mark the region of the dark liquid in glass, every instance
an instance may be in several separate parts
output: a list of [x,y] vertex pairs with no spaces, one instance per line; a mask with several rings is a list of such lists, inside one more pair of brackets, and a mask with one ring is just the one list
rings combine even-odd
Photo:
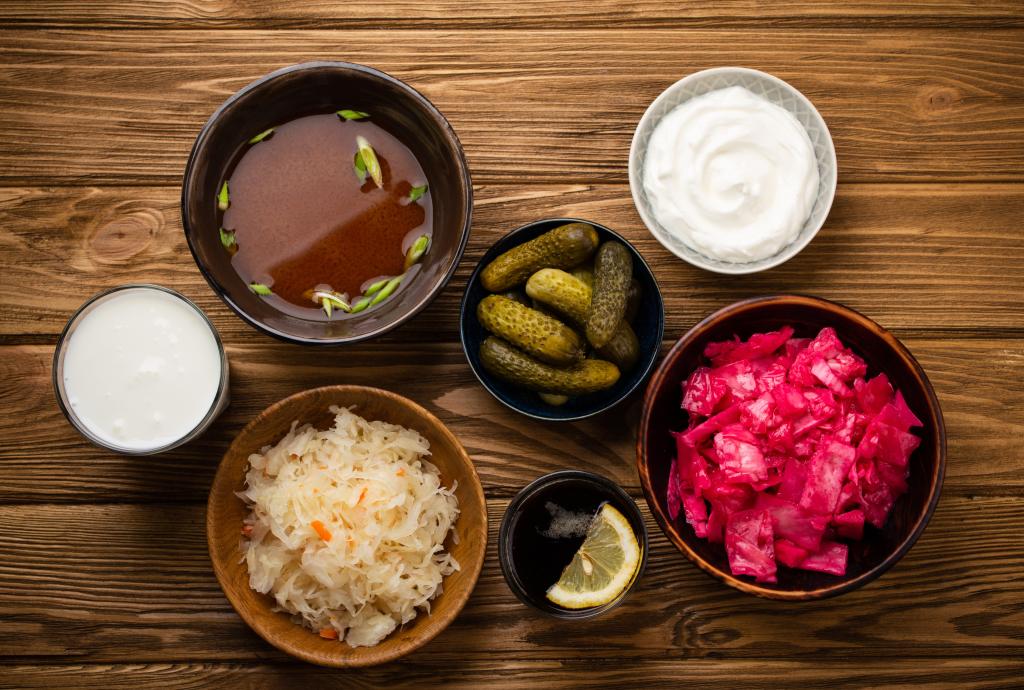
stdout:
[[[223,228],[234,231],[237,248],[231,263],[245,283],[262,283],[272,288],[274,294],[265,298],[277,308],[303,318],[323,319],[324,314],[308,295],[312,289],[329,289],[355,298],[373,281],[403,273],[405,252],[417,238],[432,231],[432,210],[429,192],[413,203],[408,199],[412,187],[427,184],[427,176],[411,151],[398,139],[370,119],[346,122],[333,113],[302,117],[276,127],[269,138],[245,148],[228,176],[230,204],[222,219]],[[383,173],[383,187],[379,189],[369,175],[361,182],[354,165],[358,135],[368,140],[375,151]]]
[[[576,515],[587,520],[595,515],[604,503],[610,503],[629,518],[630,514],[617,495],[603,485],[583,478],[570,477],[552,481],[526,497],[512,516],[507,545],[514,577],[531,603],[545,610],[563,612],[568,610],[547,601],[546,594],[548,588],[555,584],[584,541],[586,526],[575,534],[567,535],[565,530],[558,530],[559,515],[562,528],[572,523],[569,516]],[[554,527],[563,534],[551,534]]]

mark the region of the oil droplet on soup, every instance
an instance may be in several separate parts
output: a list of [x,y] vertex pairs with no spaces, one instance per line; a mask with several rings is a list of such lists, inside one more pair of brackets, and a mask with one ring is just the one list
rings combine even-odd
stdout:
[[[345,121],[333,113],[302,117],[275,127],[272,136],[246,148],[229,176],[230,205],[223,215],[222,227],[234,231],[238,248],[231,263],[244,282],[271,285],[275,307],[303,318],[326,318],[318,305],[309,300],[310,290],[326,286],[355,300],[369,280],[403,273],[405,251],[417,238],[432,231],[432,209],[429,193],[412,203],[408,196],[414,186],[427,184],[427,176],[411,151],[398,139],[371,120]],[[358,150],[357,137],[364,137],[374,149],[383,173],[383,185],[379,188],[368,174],[362,180],[353,163]]]

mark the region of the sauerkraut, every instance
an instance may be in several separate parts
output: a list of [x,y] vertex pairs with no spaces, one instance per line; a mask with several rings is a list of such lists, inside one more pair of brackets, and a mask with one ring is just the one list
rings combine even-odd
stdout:
[[238,494],[252,509],[242,529],[244,556],[253,590],[273,595],[279,609],[292,615],[295,621],[327,638],[343,640],[353,647],[376,645],[401,624],[411,621],[421,609],[429,613],[431,600],[442,592],[442,579],[460,566],[444,548],[445,539],[453,528],[459,512],[454,483],[449,489],[442,486],[438,469],[428,460],[429,442],[414,430],[380,421],[367,421],[345,407],[330,407],[336,419],[327,431],[296,423],[281,441],[250,456],[245,490]]

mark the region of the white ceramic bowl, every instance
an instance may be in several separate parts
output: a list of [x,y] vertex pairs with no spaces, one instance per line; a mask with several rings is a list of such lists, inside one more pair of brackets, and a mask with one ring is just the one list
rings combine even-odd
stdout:
[[[632,139],[628,168],[631,193],[639,215],[653,236],[670,251],[680,258],[697,267],[722,274],[746,274],[765,270],[784,263],[802,250],[820,230],[831,208],[837,185],[837,164],[834,146],[826,123],[810,101],[795,88],[778,78],[757,70],[735,67],[720,67],[694,73],[672,84],[653,101],[642,117]],[[752,262],[736,263],[723,261],[706,256],[669,233],[655,218],[643,184],[643,176],[649,140],[657,125],[665,115],[684,102],[696,96],[731,86],[741,86],[792,113],[807,131],[814,148],[820,178],[818,194],[811,212],[800,232],[794,240],[773,256]]]

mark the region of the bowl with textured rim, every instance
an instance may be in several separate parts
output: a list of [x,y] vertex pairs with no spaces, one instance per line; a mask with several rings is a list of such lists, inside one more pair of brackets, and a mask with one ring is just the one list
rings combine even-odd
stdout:
[[[375,68],[352,63],[320,61],[288,66],[264,76],[231,95],[211,116],[199,132],[187,162],[182,185],[181,212],[185,236],[195,262],[212,289],[242,320],[268,335],[298,344],[331,345],[357,342],[373,338],[400,326],[425,308],[446,286],[461,258],[470,233],[472,206],[472,183],[461,145],[449,123],[433,104],[409,85]],[[430,248],[420,263],[417,275],[382,305],[347,319],[312,320],[285,313],[253,293],[232,266],[230,254],[221,245],[215,195],[221,180],[250,136],[302,116],[332,112],[342,107],[363,110],[412,151],[428,178],[433,209],[433,230]]]
[[[678,257],[697,267],[722,274],[748,274],[775,267],[792,258],[808,245],[824,224],[833,203],[837,182],[837,163],[834,145],[826,123],[812,103],[798,90],[781,79],[757,70],[738,67],[718,67],[690,74],[667,88],[651,103],[640,120],[631,142],[628,167],[630,189],[636,209],[646,227],[661,244]],[[724,261],[707,256],[672,234],[660,223],[654,214],[643,183],[648,144],[652,134],[664,116],[691,98],[731,86],[741,86],[793,114],[807,132],[813,146],[819,174],[819,188],[812,210],[796,238],[773,256],[751,262],[737,263]]]
[[[460,337],[465,355],[476,378],[497,400],[511,409],[536,419],[555,421],[575,421],[598,414],[617,405],[638,389],[653,369],[659,353],[664,330],[664,308],[661,293],[653,273],[638,251],[622,236],[606,227],[591,221],[571,218],[554,218],[535,221],[515,229],[493,244],[480,261],[468,281],[461,305],[460,318]],[[480,344],[489,334],[478,321],[476,314],[478,303],[490,293],[480,283],[480,272],[495,258],[506,251],[535,238],[561,225],[576,222],[594,226],[601,241],[614,240],[624,245],[633,258],[633,277],[639,282],[642,292],[641,303],[633,324],[639,343],[639,356],[635,365],[609,389],[573,398],[561,406],[551,406],[542,401],[535,392],[499,379],[483,368],[479,355]]]
[[[826,598],[848,592],[879,577],[909,551],[928,523],[939,499],[946,461],[946,440],[942,411],[927,376],[915,358],[891,333],[870,319],[842,305],[822,299],[794,294],[746,299],[715,312],[696,325],[675,344],[647,385],[637,437],[637,467],[646,500],[659,526],[674,545],[705,572],[736,589],[765,598],[798,601]],[[681,384],[702,362],[702,352],[708,343],[776,329],[788,324],[794,327],[798,336],[813,336],[826,325],[835,329],[841,341],[866,361],[869,377],[884,372],[925,425],[912,431],[922,439],[909,461],[908,491],[897,500],[882,529],[866,526],[862,541],[850,543],[847,572],[844,576],[779,567],[777,584],[761,583],[731,574],[724,547],[697,536],[681,514],[673,520],[668,512],[666,493],[669,468],[676,452],[670,432],[686,428],[687,414],[681,407]]]
[[[375,388],[350,385],[337,385],[303,391],[271,405],[248,424],[234,440],[221,461],[210,490],[207,509],[207,543],[215,574],[228,600],[247,624],[268,643],[293,656],[315,664],[336,667],[359,667],[389,662],[422,646],[442,632],[461,611],[478,581],[487,545],[487,511],[482,488],[472,460],[454,434],[429,411],[401,395]],[[461,569],[443,578],[443,592],[431,601],[431,613],[420,611],[415,619],[397,629],[375,646],[353,648],[337,640],[328,640],[293,622],[286,613],[275,611],[275,600],[250,588],[247,565],[241,559],[240,530],[250,508],[235,493],[243,490],[249,455],[284,438],[293,422],[310,423],[321,429],[329,427],[333,419],[329,406],[355,406],[354,412],[369,420],[381,420],[419,431],[430,443],[430,461],[439,469],[443,486],[451,486],[455,481],[460,513],[444,547],[458,560]]]

